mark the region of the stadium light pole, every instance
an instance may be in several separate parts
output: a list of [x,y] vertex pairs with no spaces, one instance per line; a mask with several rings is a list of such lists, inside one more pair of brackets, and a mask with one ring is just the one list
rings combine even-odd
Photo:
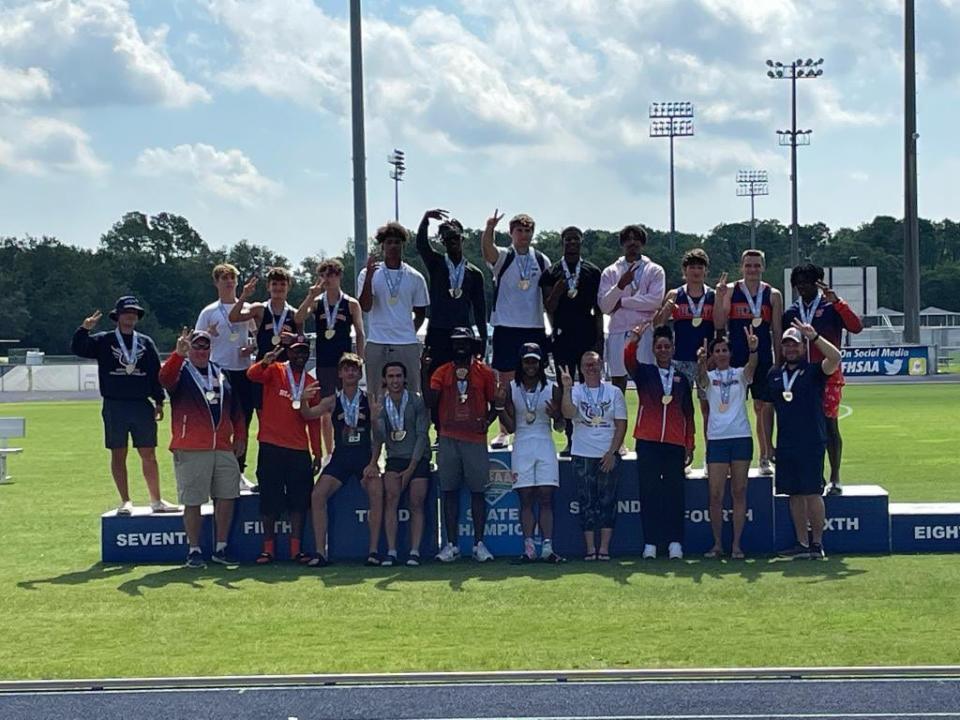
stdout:
[[737,196],[750,196],[751,219],[750,228],[750,249],[756,249],[756,231],[754,202],[756,196],[768,196],[768,181],[767,170],[740,170],[737,174]]
[[823,57],[817,60],[809,59],[798,59],[789,63],[784,63],[767,59],[766,64],[768,68],[767,74],[770,79],[791,81],[791,130],[777,131],[780,146],[791,146],[791,192],[792,210],[791,233],[791,266],[799,265],[798,187],[797,170],[797,156],[796,151],[798,146],[809,145],[811,130],[797,131],[797,109],[796,82],[800,79],[813,79],[822,75]]
[[390,178],[394,180],[395,190],[395,220],[399,223],[399,184],[403,179],[405,168],[404,152],[398,149],[394,149],[392,153],[387,156],[387,163],[392,166],[389,172]]
[[670,251],[675,250],[676,244],[675,213],[674,168],[674,137],[686,137],[694,135],[694,108],[692,102],[655,102],[651,104],[649,112],[650,126],[650,137],[669,137],[669,180],[670,202]]
[[904,24],[905,31],[904,42],[905,57],[904,74],[904,111],[905,115],[904,130],[904,200],[905,204],[904,221],[904,296],[903,305],[904,319],[903,342],[917,345],[920,341],[919,234],[917,184],[917,143],[918,135],[916,125],[916,64],[915,41],[915,13],[914,0],[906,0]]
[[365,176],[365,152],[361,21],[361,0],[351,0],[350,5],[351,88],[352,116],[353,184],[354,208],[354,252],[355,262],[354,275],[356,279],[367,261],[367,218]]

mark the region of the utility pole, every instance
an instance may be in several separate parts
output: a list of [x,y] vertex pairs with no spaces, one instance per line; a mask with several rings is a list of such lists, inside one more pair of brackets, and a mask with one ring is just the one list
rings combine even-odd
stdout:
[[367,245],[367,218],[365,176],[365,151],[361,19],[361,0],[350,0],[351,81],[353,174],[355,279],[366,265],[368,252]]
[[919,235],[917,181],[916,85],[915,20],[915,0],[905,0],[904,45],[905,63],[904,92],[904,145],[905,149],[904,182],[905,209],[904,214],[904,295],[903,304],[904,320],[903,343],[920,344]]
[[669,183],[670,205],[670,251],[676,250],[675,202],[674,181],[674,137],[694,136],[694,127],[693,123],[694,111],[692,102],[653,102],[650,107],[649,114],[650,122],[650,137],[668,137],[670,142],[669,151]]

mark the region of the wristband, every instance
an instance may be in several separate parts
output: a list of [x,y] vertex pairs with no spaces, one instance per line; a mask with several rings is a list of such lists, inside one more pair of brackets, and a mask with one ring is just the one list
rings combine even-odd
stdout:
[[494,409],[499,412],[505,411],[505,406],[501,407],[500,407],[495,406]]
[[814,338],[811,339],[811,342],[814,343],[818,341],[821,337],[822,336],[818,333],[817,333]]

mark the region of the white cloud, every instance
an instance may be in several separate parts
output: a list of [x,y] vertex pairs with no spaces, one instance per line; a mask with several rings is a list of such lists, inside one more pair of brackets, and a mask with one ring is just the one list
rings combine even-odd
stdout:
[[186,79],[175,67],[166,51],[166,27],[159,27],[145,34],[141,32],[126,0],[49,0],[42,2],[25,1],[0,7],[0,63],[17,68],[39,68],[48,79],[47,92],[41,95],[61,104],[84,106],[110,104],[157,104],[175,108],[210,99],[208,92],[201,86]]
[[0,120],[0,167],[15,172],[38,176],[46,176],[63,173],[98,176],[105,172],[107,167],[96,155],[90,146],[90,138],[82,129],[62,120],[46,117],[24,117],[10,116]]
[[52,88],[50,80],[46,72],[39,68],[34,67],[23,69],[0,66],[0,102],[22,103],[42,99],[49,99],[52,93]]
[[280,184],[262,175],[249,158],[242,151],[235,149],[221,151],[207,144],[179,145],[169,150],[162,148],[148,148],[141,153],[136,162],[137,171],[145,175],[157,177],[186,178],[191,180],[203,191],[242,205],[253,206],[261,199],[279,194],[281,188]]

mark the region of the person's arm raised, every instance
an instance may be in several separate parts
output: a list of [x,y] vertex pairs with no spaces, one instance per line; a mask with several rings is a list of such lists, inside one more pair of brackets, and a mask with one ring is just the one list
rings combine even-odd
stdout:
[[228,321],[235,324],[253,319],[259,323],[262,317],[263,307],[257,304],[253,305],[247,305],[256,287],[258,279],[255,274],[245,283],[240,295],[232,308],[228,316]]
[[491,267],[495,265],[499,257],[498,250],[494,240],[496,226],[505,214],[498,214],[498,209],[496,209],[493,215],[486,222],[485,228],[481,238],[482,253],[485,260]]

